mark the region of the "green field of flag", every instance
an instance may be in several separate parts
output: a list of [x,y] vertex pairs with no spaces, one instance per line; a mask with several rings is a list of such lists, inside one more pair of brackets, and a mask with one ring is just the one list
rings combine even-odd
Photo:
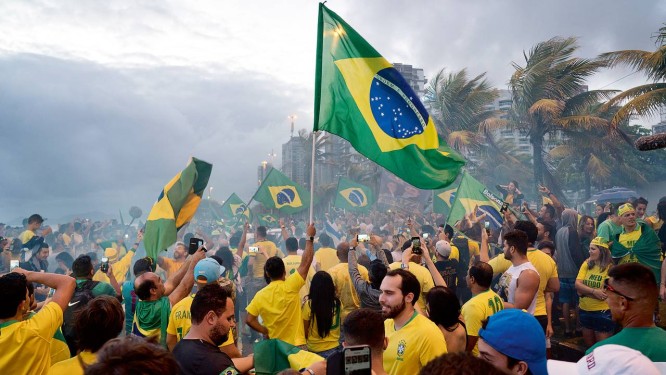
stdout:
[[298,348],[278,339],[271,339],[261,341],[254,345],[254,360],[255,370],[257,375],[273,375],[283,370],[291,368],[298,371],[298,370],[309,367],[314,363],[319,362],[324,360],[324,358],[316,354]]
[[346,139],[360,153],[415,187],[423,189],[440,189],[448,186],[455,180],[464,164],[464,160],[439,137],[434,122],[412,88],[396,69],[337,14],[320,4],[319,9],[318,38],[316,64],[314,131],[324,130]]
[[485,186],[465,171],[460,184],[455,194],[455,199],[451,207],[449,215],[447,219],[447,223],[452,226],[457,222],[476,209],[477,216],[486,213],[485,221],[488,221],[492,229],[497,229],[502,226],[503,220],[502,209],[505,205],[503,201],[495,195]]
[[265,226],[269,228],[276,227],[277,227],[278,223],[278,221],[276,217],[270,214],[260,214],[256,217],[258,218],[259,225]]
[[251,200],[259,202],[266,208],[274,208],[279,209],[280,213],[289,214],[302,211],[309,208],[310,200],[310,196],[309,192],[276,169],[272,168]]
[[333,205],[338,208],[342,208],[346,210],[362,212],[368,211],[375,202],[374,194],[371,188],[367,186],[345,178],[340,178],[338,184],[336,198]]
[[226,220],[237,219],[250,221],[251,219],[250,209],[243,200],[234,193],[232,193],[230,197],[226,200],[222,206],[221,211],[222,218]]
[[443,189],[439,189],[434,191],[433,196],[433,212],[441,214],[448,216],[455,198],[457,188],[447,188]]
[[176,242],[178,230],[193,218],[200,203],[212,170],[212,164],[192,157],[185,169],[177,174],[173,179],[166,184],[152,208],[147,218],[143,242],[148,256],[156,260],[158,252],[166,249]]

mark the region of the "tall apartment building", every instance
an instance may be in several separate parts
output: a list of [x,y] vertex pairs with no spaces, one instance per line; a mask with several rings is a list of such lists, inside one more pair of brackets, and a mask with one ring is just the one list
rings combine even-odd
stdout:
[[262,185],[261,184],[268,174],[273,168],[273,164],[269,162],[263,161],[257,168],[257,175],[258,185]]
[[306,143],[301,137],[291,137],[290,140],[282,145],[282,172],[288,177],[302,186],[309,187],[310,183],[311,155],[308,154]]
[[410,86],[420,98],[425,94],[425,85],[427,82],[423,69],[414,67],[411,65],[399,63],[393,63],[394,68],[403,76]]

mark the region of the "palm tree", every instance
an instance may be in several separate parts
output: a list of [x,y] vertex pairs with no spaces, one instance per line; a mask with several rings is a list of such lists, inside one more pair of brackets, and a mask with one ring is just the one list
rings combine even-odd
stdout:
[[587,78],[606,65],[605,61],[598,59],[586,59],[573,57],[578,47],[575,37],[565,38],[557,37],[536,45],[528,52],[524,53],[525,62],[524,66],[513,62],[515,71],[509,82],[513,97],[510,126],[517,128],[528,136],[533,149],[532,161],[535,187],[547,177],[550,186],[556,183],[547,167],[544,158],[544,139],[547,134],[553,134],[560,129],[565,131],[597,129],[612,130],[614,125],[603,118],[584,112],[588,107],[610,97],[615,92],[611,90],[586,91],[585,82]]
[[444,68],[431,79],[426,93],[424,103],[430,107],[430,112],[440,134],[444,136],[450,146],[459,151],[463,151],[473,148],[478,148],[484,141],[483,130],[499,117],[498,112],[488,108],[499,95],[498,90],[490,86],[483,73],[471,79],[468,76],[467,70],[463,69],[457,72],[446,73]]
[[638,50],[626,50],[611,52],[600,55],[601,59],[607,60],[609,66],[626,65],[638,71],[644,72],[652,82],[624,91],[610,100],[606,106],[610,106],[625,103],[623,107],[617,112],[613,119],[613,123],[619,123],[633,114],[641,116],[657,114],[662,106],[666,104],[666,58],[666,26],[660,28],[656,36],[657,48],[654,52]]

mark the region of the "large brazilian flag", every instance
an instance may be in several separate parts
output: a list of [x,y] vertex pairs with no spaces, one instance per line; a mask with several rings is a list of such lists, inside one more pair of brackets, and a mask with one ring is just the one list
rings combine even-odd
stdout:
[[192,157],[185,169],[179,173],[170,181],[166,185],[160,194],[157,201],[153,206],[147,219],[144,237],[144,245],[148,256],[155,259],[159,251],[165,250],[177,240],[177,231],[191,220],[195,214],[207,185],[212,169],[212,165],[204,161]]
[[372,189],[367,186],[350,180],[345,178],[340,178],[339,180],[336,198],[334,204],[335,207],[353,211],[361,212],[368,211],[375,202],[374,195]]
[[225,201],[221,208],[222,212],[222,217],[227,220],[234,219],[244,219],[250,222],[250,210],[240,197],[239,197],[233,192],[230,197]]
[[438,189],[446,187],[454,181],[464,164],[462,157],[448,147],[438,135],[433,121],[415,93],[399,72],[339,16],[320,3],[316,69],[314,130],[324,130],[348,140],[357,151],[417,188],[426,189]]
[[473,177],[469,173],[464,172],[460,185],[455,194],[455,199],[451,207],[449,215],[447,219],[447,224],[453,226],[457,221],[461,220],[476,209],[476,215],[487,214],[485,221],[489,221],[491,229],[500,229],[504,220],[502,213],[503,207],[505,210],[507,205],[480,182]]
[[324,360],[324,358],[314,353],[302,350],[297,347],[278,339],[264,340],[254,345],[254,359],[255,371],[257,375],[272,375],[290,368],[296,370],[309,367],[313,364]]
[[274,208],[279,209],[280,213],[289,214],[301,211],[309,207],[310,201],[310,194],[302,187],[293,181],[276,169],[272,168],[258,189],[251,201],[255,200],[259,202],[266,208]]

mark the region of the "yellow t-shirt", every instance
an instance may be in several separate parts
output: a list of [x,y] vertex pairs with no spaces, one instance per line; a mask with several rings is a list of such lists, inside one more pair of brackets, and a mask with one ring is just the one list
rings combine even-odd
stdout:
[[83,375],[84,371],[79,360],[79,356],[86,366],[95,363],[97,359],[97,354],[86,351],[81,351],[77,356],[55,364],[50,368],[49,375]]
[[[163,263],[162,268],[165,270],[167,279],[171,278],[171,276],[177,273],[181,268],[185,262],[179,262],[174,259],[165,257],[163,258],[162,259]],[[115,269],[115,264],[114,267]]]
[[[418,302],[419,307],[425,312],[426,306],[426,294],[435,286],[431,275],[428,269],[424,267],[419,264],[413,262],[409,262],[409,267],[408,271],[415,275],[421,286],[421,290]],[[401,269],[401,262],[395,262],[389,265],[391,270],[397,269]]]
[[35,236],[35,233],[33,231],[29,230],[25,230],[18,237],[22,243],[23,244],[27,243],[30,239]]
[[[253,266],[252,275],[254,278],[258,278],[263,279],[264,275],[264,268],[267,258],[263,254],[259,253],[249,253],[248,255],[255,258]],[[278,251],[277,246],[271,241],[266,240],[257,242],[253,246],[259,246],[266,250],[268,257],[272,257],[277,255]]]
[[454,259],[457,261],[459,261],[459,250],[455,245],[451,244],[451,252],[449,256],[449,259],[453,260]]
[[[167,328],[167,333],[176,336],[177,342],[187,335],[191,327],[191,315],[190,310],[195,294],[191,294],[183,299],[173,306],[169,318],[169,322]],[[220,345],[220,348],[234,343],[233,331],[230,330],[227,341]]]
[[[350,312],[356,309],[360,308],[360,301],[350,276],[347,263],[341,263],[328,270],[328,272],[332,278],[336,289],[336,293],[342,304],[341,320],[343,321]],[[361,276],[365,281],[369,282],[369,274],[367,268],[361,265],[358,265],[359,272]]]
[[63,324],[63,312],[59,305],[54,302],[50,302],[31,318],[23,321],[10,321],[0,324],[0,366],[2,374],[20,375],[47,374],[51,364],[51,342],[56,331]]
[[[603,271],[597,264],[590,270],[587,261],[582,264],[582,265],[576,278],[576,280],[581,280],[583,284],[591,288],[598,289],[602,289],[604,280],[608,278],[609,266]],[[580,300],[579,306],[581,310],[588,311],[600,311],[610,309],[606,301],[599,300],[588,296],[582,296]]]
[[[470,266],[474,261],[474,257],[479,256],[480,252],[480,247],[478,242],[467,240],[468,244],[470,259]],[[453,245],[453,242],[450,242],[451,248],[451,253],[448,259],[454,259],[459,261],[460,257],[459,255],[460,251],[457,246]]]
[[331,268],[340,263],[335,249],[322,247],[315,252],[313,264],[316,263],[320,263],[322,271],[327,271]]
[[[283,259],[284,265],[285,263],[286,275],[288,276],[297,272],[297,270],[300,265],[302,257],[301,255],[288,255]],[[306,280],[306,284],[300,289],[299,294],[299,301],[304,301],[305,296],[309,293],[309,286],[315,272],[313,268],[310,266]]]
[[[528,259],[536,269],[539,274],[540,279],[534,316],[545,316],[547,315],[544,291],[550,278],[558,278],[557,266],[555,262],[551,257],[539,250],[531,248],[529,248],[527,254]],[[503,273],[511,267],[512,263],[508,260],[504,258],[503,254],[498,255],[487,263],[493,268],[493,273]]]
[[262,318],[263,324],[268,330],[270,338],[275,338],[280,339],[290,344],[297,346],[305,344],[304,329],[301,316],[301,306],[299,298],[299,291],[305,283],[305,281],[298,272],[287,277],[285,281],[279,280],[271,281],[271,283],[258,292],[249,304],[246,309],[248,313]]
[[[127,273],[132,262],[132,260],[135,254],[135,251],[131,250],[118,261],[112,264],[113,272],[114,276],[119,285],[125,281]],[[108,283],[110,283],[110,281],[106,274],[102,273],[99,269],[93,276],[93,280]]]
[[655,216],[651,216],[645,219],[646,222],[654,231],[658,233],[664,223],[664,219],[659,219],[655,214]]
[[388,374],[395,375],[418,374],[422,367],[435,358],[443,354],[447,354],[447,349],[445,339],[441,331],[436,324],[415,311],[413,316],[403,327],[396,331],[393,319],[389,319],[385,320],[385,334],[388,339],[388,348],[384,351],[383,360],[384,368]]
[[316,317],[314,317],[311,308],[311,301],[309,300],[302,306],[302,317],[303,321],[310,321],[309,332],[308,331],[307,345],[308,351],[318,353],[338,347],[339,345],[341,322],[340,310],[339,308],[334,311],[333,321],[328,335],[323,338],[319,335],[316,322]]
[[625,247],[630,250],[634,247],[635,243],[638,241],[642,234],[642,230],[640,225],[637,225],[634,231],[628,233],[623,230],[619,237],[619,242]]
[[[491,316],[497,312],[503,310],[504,307],[502,299],[492,290],[487,290],[474,296],[463,305],[461,311],[466,326],[467,336],[479,336],[479,330],[481,329],[483,320]],[[474,356],[479,356],[478,343],[474,348],[472,352]]]

